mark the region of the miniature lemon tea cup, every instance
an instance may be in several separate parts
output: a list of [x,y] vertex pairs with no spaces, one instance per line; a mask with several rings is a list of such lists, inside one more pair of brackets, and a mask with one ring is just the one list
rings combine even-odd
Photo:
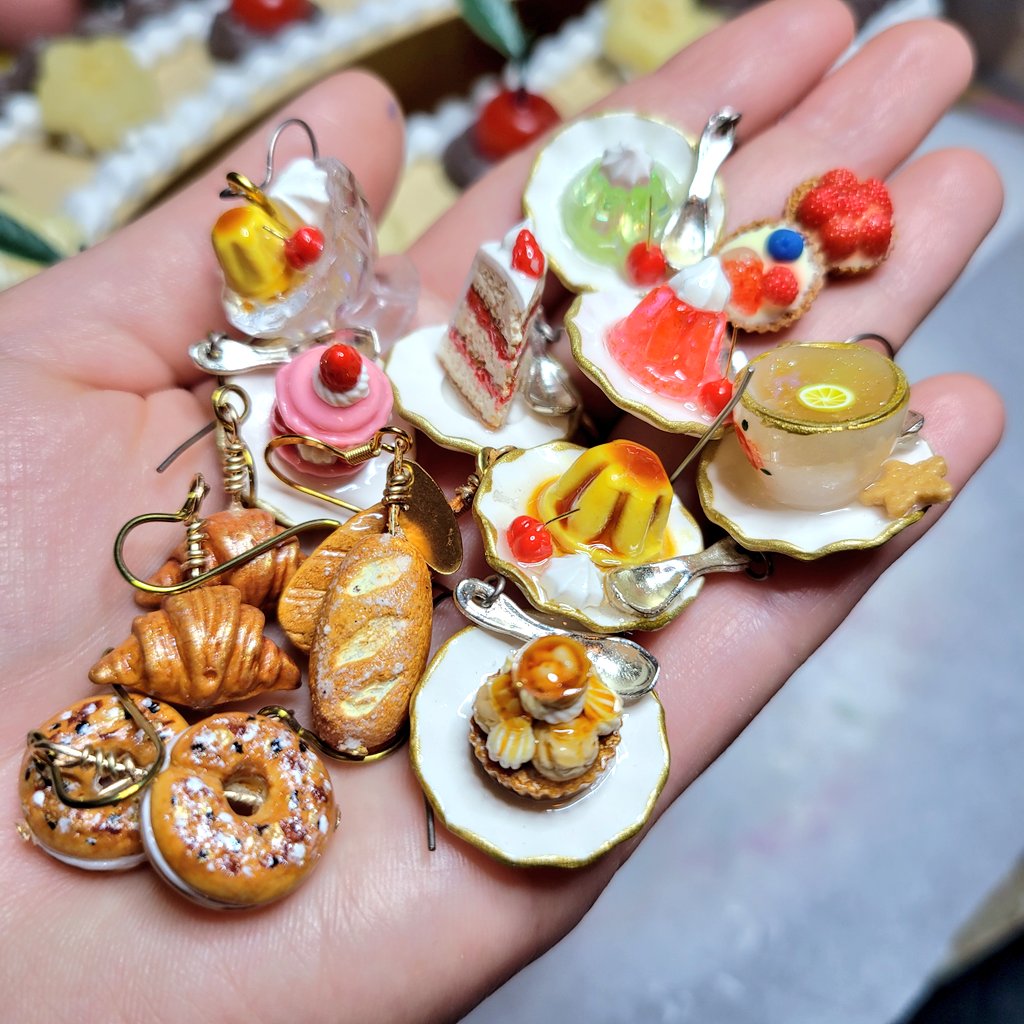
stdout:
[[875,479],[903,433],[909,396],[907,378],[891,359],[868,347],[844,342],[815,342],[785,345],[754,358],[752,379],[734,414],[737,438],[751,465],[758,470],[764,494],[776,503],[799,509],[822,511],[844,508]]

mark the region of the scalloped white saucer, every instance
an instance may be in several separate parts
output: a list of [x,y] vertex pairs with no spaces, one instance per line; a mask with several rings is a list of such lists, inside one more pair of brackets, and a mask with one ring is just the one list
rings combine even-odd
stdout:
[[[628,112],[612,112],[573,122],[555,135],[537,156],[523,196],[524,212],[532,220],[534,234],[550,264],[566,286],[575,291],[596,291],[616,287],[629,287],[618,269],[591,260],[577,250],[565,230],[561,214],[562,196],[580,172],[602,157],[606,149],[628,141],[644,150],[672,176],[676,186],[670,189],[670,197],[681,206],[685,199],[695,164],[694,141],[676,128],[662,121]],[[716,239],[721,232],[725,214],[724,201],[717,179],[709,203],[709,220]]]
[[606,291],[581,294],[573,303],[565,317],[565,325],[574,358],[585,374],[594,381],[615,405],[662,430],[696,436],[703,434],[714,418],[694,403],[685,402],[656,394],[636,383],[616,361],[608,350],[604,340],[608,330],[637,306],[638,294],[619,285]]
[[[531,499],[542,485],[562,475],[585,449],[565,442],[554,442],[533,449],[512,454],[499,459],[483,477],[473,504],[473,512],[482,534],[485,558],[494,569],[514,580],[537,609],[581,622],[590,631],[601,633],[659,629],[677,616],[699,593],[704,581],[700,576],[688,585],[667,613],[656,618],[646,618],[625,612],[609,602],[603,594],[600,604],[582,608],[567,595],[554,593],[546,570],[557,558],[535,567],[516,562],[506,539],[506,531],[512,520],[528,511]],[[674,496],[669,516],[667,531],[673,555],[694,553],[703,549],[703,540],[696,522]],[[594,567],[602,580],[609,570]]]
[[[275,369],[266,369],[226,378],[228,382],[244,390],[250,399],[250,413],[239,428],[240,435],[252,452],[257,474],[256,496],[258,505],[271,513],[285,526],[319,518],[331,518],[346,521],[353,513],[343,508],[306,495],[290,487],[277,478],[266,465],[264,454],[267,442],[274,434],[270,425],[275,396]],[[362,508],[369,507],[380,501],[385,487],[387,468],[391,459],[384,456],[370,460],[354,473],[344,477],[330,478],[302,474],[289,463],[280,463],[283,471],[298,483],[342,499]],[[392,415],[390,424],[401,427],[414,437],[413,427]],[[409,458],[414,458],[414,449]]]
[[438,817],[450,831],[509,866],[579,867],[590,863],[643,828],[668,775],[669,753],[662,706],[653,693],[624,708],[620,742],[610,766],[593,786],[565,802],[537,801],[510,793],[486,776],[471,751],[468,738],[475,694],[486,677],[499,669],[518,645],[471,625],[454,636],[435,654],[411,700],[411,764]]
[[[710,519],[725,529],[743,546],[750,550],[779,552],[803,560],[811,560],[842,550],[865,550],[879,545],[922,517],[924,509],[916,509],[895,520],[888,517],[882,508],[856,503],[844,508],[822,512],[800,510],[781,505],[766,496],[761,488],[760,477],[747,462],[732,430],[702,456],[698,473],[698,488],[703,508]],[[890,458],[915,464],[934,454],[926,441],[917,434],[900,441]]]
[[480,421],[473,410],[447,378],[437,356],[438,347],[447,325],[439,324],[420,328],[396,342],[387,359],[386,370],[394,388],[396,407],[402,415],[442,447],[476,455],[482,448],[507,446],[527,448],[569,436],[575,429],[577,415],[549,417],[535,412],[518,391],[512,400],[506,422],[499,428],[491,428]]

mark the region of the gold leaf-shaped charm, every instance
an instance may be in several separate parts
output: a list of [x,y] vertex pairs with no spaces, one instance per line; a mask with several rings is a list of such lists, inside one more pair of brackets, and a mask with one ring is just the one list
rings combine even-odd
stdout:
[[463,551],[461,532],[450,504],[432,477],[417,463],[405,460],[413,469],[413,480],[409,508],[403,510],[401,516],[401,529],[409,541],[418,549],[429,566],[444,576],[458,571],[462,563]]
[[430,572],[425,561],[414,546],[402,537],[385,533],[364,538],[348,552],[325,599],[310,655],[310,689],[314,728],[321,739],[337,749],[359,753],[379,749],[395,736],[406,718],[410,696],[424,669],[430,647],[432,612]]

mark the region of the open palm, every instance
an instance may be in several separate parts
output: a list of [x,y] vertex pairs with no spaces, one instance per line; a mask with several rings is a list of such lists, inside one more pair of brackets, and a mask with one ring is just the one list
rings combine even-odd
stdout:
[[[431,854],[424,843],[422,797],[403,755],[372,766],[334,768],[343,825],[318,872],[294,897],[257,913],[217,915],[182,902],[149,871],[99,877],[62,867],[5,831],[0,836],[0,910],[8,941],[0,974],[11,1019],[182,1020],[302,1019],[423,1020],[457,1016],[572,926],[629,852],[623,846],[591,868],[574,872],[514,871],[446,835]],[[110,559],[111,538],[134,513],[178,508],[194,471],[219,477],[211,444],[199,445],[160,477],[153,469],[174,445],[209,419],[209,408],[185,347],[223,322],[216,268],[206,240],[224,170],[259,168],[267,136],[263,129],[209,176],[107,242],[0,297],[4,431],[3,716],[0,770],[8,822],[19,819],[15,781],[25,731],[91,689],[85,674],[102,649],[126,637],[134,606]],[[949,26],[921,22],[889,31],[831,74],[853,30],[844,6],[819,0],[778,0],[701,40],[656,75],[625,87],[606,105],[658,114],[696,133],[712,111],[727,104],[743,112],[740,147],[722,171],[729,200],[728,228],[777,213],[794,184],[834,166],[850,166],[861,175],[891,176],[965,85],[972,69],[968,47]],[[784,562],[769,585],[719,577],[674,625],[646,640],[659,659],[673,760],[662,808],[705,768],[840,621],[880,572],[936,518],[937,511],[872,554],[843,555],[809,565]],[[893,256],[866,280],[829,286],[797,328],[801,339],[841,338],[870,329],[900,345],[954,280],[998,214],[1002,190],[989,164],[973,153],[945,150],[908,163],[889,179],[899,231]],[[301,116],[314,125],[322,149],[350,165],[377,211],[385,205],[400,170],[402,123],[385,88],[365,75],[350,72],[322,84],[277,116]],[[506,162],[467,195],[411,249],[427,293],[420,309],[423,322],[445,320],[479,240],[499,237],[516,218],[530,155]],[[1002,425],[998,400],[979,380],[945,377],[915,386],[912,405],[927,416],[926,436],[948,460],[954,486],[961,486],[995,445]],[[674,465],[680,441],[626,417],[614,422],[607,404],[593,404],[610,431],[640,439]],[[423,445],[420,458],[449,491],[470,471],[470,460]],[[135,566],[151,566],[164,556],[170,538],[149,534],[130,553]]]

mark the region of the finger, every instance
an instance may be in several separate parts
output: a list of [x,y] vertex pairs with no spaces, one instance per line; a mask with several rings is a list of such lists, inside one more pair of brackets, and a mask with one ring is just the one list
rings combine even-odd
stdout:
[[[61,367],[67,376],[81,383],[147,393],[198,377],[187,356],[187,346],[211,330],[223,328],[226,320],[220,303],[221,279],[209,241],[209,230],[224,207],[218,196],[227,171],[234,168],[260,180],[270,131],[286,117],[302,117],[312,125],[323,155],[335,155],[348,165],[362,185],[374,210],[379,213],[389,198],[401,168],[403,130],[400,112],[390,92],[378,79],[361,72],[345,72],[322,83],[265,121],[244,143],[187,189],[105,242],[25,283],[6,297],[7,339],[20,339],[15,352]],[[278,168],[295,156],[308,154],[308,144],[300,132],[285,132],[276,157]],[[86,308],[89,314],[69,324],[67,312]],[[45,348],[30,343],[33,337],[45,337]],[[59,304],[49,298],[55,291],[63,297]]]
[[[781,116],[815,86],[851,40],[853,25],[849,10],[842,4],[817,0],[787,0],[755,9],[695,42],[661,70],[621,89],[597,108],[641,110],[673,121],[692,133],[699,133],[711,112],[728,104],[743,113],[741,137],[751,137]],[[520,216],[522,188],[539,144],[503,163],[461,198],[458,208],[439,220],[411,249],[426,287],[453,302],[480,237],[499,238]],[[757,61],[730,61],[725,55],[746,52],[760,54]]]
[[[882,572],[937,521],[945,506],[928,509],[923,519],[874,551],[838,554],[807,564],[779,557],[775,575],[762,585],[735,575],[709,578],[698,600],[669,628],[644,640],[665,667],[659,693],[665,705],[673,755],[671,781],[662,805],[698,775],[734,738],[808,655],[828,637]],[[1000,399],[987,384],[975,378],[955,375],[929,379],[913,389],[912,404],[926,415],[926,436],[933,449],[947,459],[950,481],[958,492],[997,444],[1004,423]]]

